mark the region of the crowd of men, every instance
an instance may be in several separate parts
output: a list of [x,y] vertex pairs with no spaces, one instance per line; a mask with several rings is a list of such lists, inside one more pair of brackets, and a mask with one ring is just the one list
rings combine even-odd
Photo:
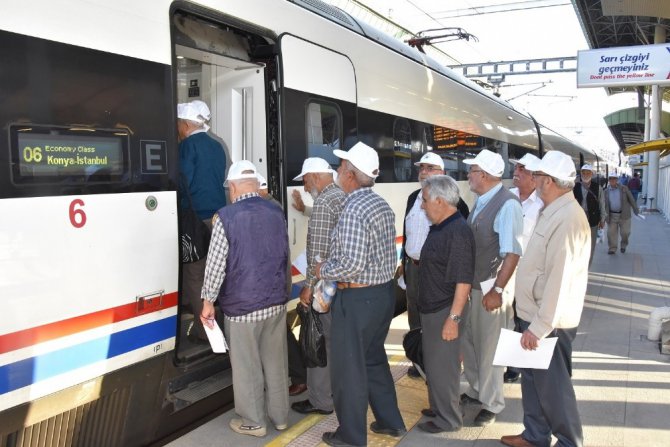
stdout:
[[[429,407],[421,410],[426,419],[417,426],[427,433],[458,431],[463,425],[463,406],[479,406],[473,425],[491,425],[505,406],[503,383],[517,380],[521,373],[524,432],[500,439],[503,444],[515,447],[549,446],[553,435],[561,446],[583,446],[582,428],[571,378],[572,344],[581,315],[597,231],[607,223],[610,255],[619,247],[624,254],[629,239],[631,213],[639,211],[630,191],[612,175],[608,189],[602,190],[592,181],[593,167],[583,165],[579,183],[572,158],[558,151],[548,151],[541,160],[530,154],[514,161],[513,189],[509,190],[501,183],[506,164],[500,155],[485,149],[463,163],[469,166],[468,185],[477,197],[471,212],[461,198],[457,183],[444,172],[443,158],[429,151],[416,164],[420,187],[408,197],[404,222],[402,260],[397,268],[395,214],[387,202],[372,189],[379,174],[379,156],[373,148],[359,141],[347,151],[333,150],[340,162],[337,172],[322,158],[307,158],[297,178],[314,201],[309,216],[306,246],[307,270],[299,305],[310,306],[318,280],[335,281],[337,290],[328,311],[319,315],[326,342],[327,365],[306,370],[307,398],[290,405],[298,413],[336,414],[339,425],[335,431],[323,433],[322,441],[331,446],[366,446],[368,431],[399,438],[406,433],[384,345],[394,313],[396,279],[402,278],[407,286],[408,319],[411,328],[421,327],[425,377],[427,382]],[[247,435],[266,436],[268,419],[278,431],[288,428],[289,394],[286,325],[288,238],[283,210],[260,192],[268,186],[253,163],[243,160],[231,164],[226,180],[229,203],[216,209],[210,222],[212,233],[199,303],[192,305],[202,325],[211,328],[217,318],[216,301],[223,317],[224,333],[230,348],[236,416],[230,422],[231,430]],[[492,364],[500,332],[507,327],[520,332],[522,349],[535,350],[544,337],[559,338],[548,369],[507,369]],[[180,105],[180,122],[203,116]],[[460,394],[461,360],[468,387]],[[181,143],[187,151],[190,137],[186,132]],[[367,427],[368,405],[375,420]],[[295,208],[305,210],[298,193]]]

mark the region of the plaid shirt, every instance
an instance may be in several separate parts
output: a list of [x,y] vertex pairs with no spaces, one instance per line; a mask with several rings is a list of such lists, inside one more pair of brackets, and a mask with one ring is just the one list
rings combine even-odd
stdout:
[[[224,227],[218,215],[219,214],[215,214],[212,220],[213,228],[208,252],[203,286],[201,292],[201,298],[210,302],[214,302],[217,298],[226,274],[226,264],[229,248],[229,243],[226,236]],[[224,316],[229,320],[235,322],[258,322],[279,314],[286,308],[283,304],[258,310],[242,316],[234,317]],[[247,193],[237,198],[233,203],[252,197],[258,197],[259,193]]]
[[318,280],[314,275],[314,269],[317,263],[317,257],[321,260],[327,259],[329,251],[331,234],[337,224],[345,202],[346,196],[342,190],[335,184],[331,183],[323,189],[319,195],[315,200],[308,226],[306,252],[308,267],[306,275],[306,286],[313,288]]
[[369,188],[361,188],[347,195],[344,209],[332,235],[330,244],[329,257],[322,265],[320,273],[323,279],[374,285],[388,282],[393,278],[397,260],[395,241],[395,215],[387,202]]

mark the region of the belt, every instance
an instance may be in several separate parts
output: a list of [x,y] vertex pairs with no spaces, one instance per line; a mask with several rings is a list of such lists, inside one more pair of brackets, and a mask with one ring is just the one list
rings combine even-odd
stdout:
[[371,286],[369,284],[365,284],[349,282],[337,282],[337,287],[338,289],[357,288],[363,288]]
[[610,213],[621,214],[621,211],[610,211]]
[[416,260],[410,257],[408,257],[408,260],[414,265],[418,266],[420,264],[420,260]]

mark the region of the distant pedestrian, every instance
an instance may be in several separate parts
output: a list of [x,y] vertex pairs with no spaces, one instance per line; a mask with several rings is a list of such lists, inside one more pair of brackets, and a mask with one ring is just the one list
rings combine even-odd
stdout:
[[586,214],[591,231],[591,249],[589,261],[589,266],[591,265],[594,253],[598,230],[603,228],[607,215],[605,209],[605,205],[602,190],[597,181],[593,181],[594,168],[589,164],[584,164],[581,168],[580,177],[580,181],[575,183],[573,190],[574,196]]
[[324,433],[322,439],[326,444],[338,446],[344,445],[363,446],[367,444],[367,411],[369,403],[376,420],[369,426],[373,432],[398,437],[407,433],[398,407],[396,392],[384,345],[394,313],[395,303],[393,280],[397,259],[395,244],[395,216],[389,204],[371,189],[379,172],[379,159],[375,150],[360,141],[348,151],[334,150],[334,154],[342,159],[338,172],[337,183],[347,195],[344,209],[331,237],[328,259],[316,266],[316,277],[337,282],[337,292],[331,304],[332,322],[331,361],[331,376],[334,404],[339,424],[337,431]]
[[572,370],[572,345],[582,313],[588,278],[590,231],[586,216],[571,193],[576,175],[573,160],[567,155],[557,151],[548,151],[540,163],[526,167],[534,171],[538,194],[545,204],[540,214],[524,255],[519,262],[515,292],[517,312],[521,321],[521,347],[526,350],[535,350],[540,340],[549,336],[558,338],[548,369],[524,369],[521,383],[524,432],[518,435],[502,436],[501,443],[512,447],[550,447],[553,434],[558,440],[556,446],[582,447],[583,443],[583,431],[571,378]]
[[627,185],[631,192],[636,203],[637,203],[639,193],[640,193],[642,185],[639,176],[640,175],[636,172],[633,177],[629,181],[628,185]]
[[631,209],[637,216],[639,213],[639,209],[630,190],[626,186],[618,184],[618,179],[615,173],[610,175],[608,180],[609,184],[605,192],[605,207],[606,211],[608,228],[607,232],[608,240],[608,254],[615,254],[619,241],[620,235],[620,252],[625,254],[631,231]]
[[213,219],[213,230],[205,273],[205,280],[202,290],[203,309],[200,318],[204,326],[213,327],[214,303],[217,299],[224,316],[224,332],[230,348],[230,360],[232,369],[235,411],[240,417],[232,419],[229,424],[232,430],[238,433],[260,437],[266,435],[266,414],[277,430],[286,430],[288,419],[288,376],[286,334],[286,322],[288,239],[285,218],[281,208],[258,195],[259,184],[255,167],[250,161],[242,160],[232,164],[227,179],[232,204],[220,209]]

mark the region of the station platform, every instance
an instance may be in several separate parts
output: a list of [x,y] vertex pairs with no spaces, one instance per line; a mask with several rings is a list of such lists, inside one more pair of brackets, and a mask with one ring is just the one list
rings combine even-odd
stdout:
[[[585,446],[596,447],[670,446],[670,355],[660,354],[659,343],[646,340],[649,314],[655,307],[670,306],[670,224],[660,214],[646,214],[646,220],[633,219],[631,241],[625,254],[608,255],[606,241],[597,245],[590,275],[584,310],[574,347],[573,362],[573,380],[585,434]],[[386,347],[395,381],[399,404],[408,432],[401,440],[368,432],[368,446],[449,446],[476,447],[501,446],[500,436],[521,433],[523,429],[520,383],[505,384],[506,408],[499,414],[496,423],[484,428],[471,426],[479,407],[466,406],[465,425],[459,432],[434,435],[422,432],[415,424],[422,421],[421,409],[428,407],[425,381],[406,377],[408,363],[402,349],[402,336],[407,330],[407,320],[404,314],[394,319],[387,341]],[[170,447],[325,446],[321,439],[322,432],[336,430],[337,416],[303,415],[289,410],[289,428],[281,433],[269,427],[267,437],[259,438],[236,434],[227,425],[235,415],[232,409],[169,444]],[[291,402],[306,399],[304,394],[291,398]],[[461,387],[465,390],[465,380],[462,376]],[[374,418],[369,410],[368,421]]]

